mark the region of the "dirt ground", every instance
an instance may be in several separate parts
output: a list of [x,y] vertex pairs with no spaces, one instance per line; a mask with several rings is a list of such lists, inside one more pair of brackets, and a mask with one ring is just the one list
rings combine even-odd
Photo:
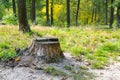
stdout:
[[[55,76],[48,74],[47,74],[42,70],[37,70],[27,67],[16,67],[12,69],[13,68],[6,67],[6,68],[1,65],[0,66],[0,80],[120,80],[120,75],[119,77],[120,71],[120,63],[117,62],[112,65],[109,66],[102,70],[100,69],[101,70],[96,69],[92,69],[85,65],[88,63],[82,62],[78,62],[72,58],[72,56],[67,53],[64,53],[66,58],[66,60],[65,58],[62,62],[58,63],[45,64],[41,63],[40,67],[53,66],[57,69],[61,71],[63,71],[67,74],[69,75],[67,76]],[[73,77],[73,75],[75,74],[71,73],[71,71],[64,69],[65,64],[66,65],[72,65],[74,68],[74,72],[75,70],[77,75],[78,68],[81,66],[83,66],[87,67],[86,73],[91,73],[89,74],[93,73],[94,77],[93,79],[83,78],[85,76],[82,76],[78,78]]]

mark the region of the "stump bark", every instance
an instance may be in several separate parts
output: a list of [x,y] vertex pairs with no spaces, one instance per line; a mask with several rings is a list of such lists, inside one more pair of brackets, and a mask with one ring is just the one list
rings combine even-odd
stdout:
[[58,62],[63,58],[64,58],[63,52],[62,51],[60,47],[60,44],[58,38],[38,38],[34,39],[32,43],[28,49],[28,53],[29,51],[30,55],[35,56],[33,57],[39,61],[44,61],[48,63]]

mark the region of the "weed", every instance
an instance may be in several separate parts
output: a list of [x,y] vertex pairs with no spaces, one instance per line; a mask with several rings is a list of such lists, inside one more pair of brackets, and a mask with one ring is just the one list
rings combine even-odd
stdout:
[[67,70],[73,70],[73,67],[71,66],[64,65],[66,66],[63,67]]
[[52,66],[47,66],[49,67],[45,67],[44,70],[45,72],[55,76],[59,75],[62,76],[66,76],[67,74],[65,72],[58,70]]

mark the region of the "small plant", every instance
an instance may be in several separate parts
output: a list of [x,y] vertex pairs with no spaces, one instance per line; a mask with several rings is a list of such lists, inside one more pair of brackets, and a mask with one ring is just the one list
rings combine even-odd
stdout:
[[66,66],[63,67],[67,70],[73,70],[73,67],[71,66],[64,65]]
[[49,67],[45,67],[44,70],[45,72],[55,76],[60,75],[60,76],[64,76],[68,75],[64,72],[56,69],[52,66],[47,66]]
[[91,73],[86,70],[79,69],[76,73],[76,71],[73,72],[73,76],[74,80],[93,80],[95,76]]
[[0,59],[3,61],[7,60],[7,59],[16,57],[16,54],[14,50],[6,49],[8,50],[2,50],[0,53]]
[[3,42],[4,43],[0,43],[0,48],[5,49],[11,48],[9,47],[11,46],[7,43]]
[[79,68],[84,70],[88,70],[88,67],[84,66],[79,66]]

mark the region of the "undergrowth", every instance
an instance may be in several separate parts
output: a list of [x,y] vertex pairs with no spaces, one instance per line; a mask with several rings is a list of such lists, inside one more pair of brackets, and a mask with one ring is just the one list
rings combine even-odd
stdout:
[[[1,27],[0,28],[0,57],[1,59],[5,59],[9,57],[11,56],[13,57],[15,53],[15,48],[23,48],[29,46],[29,45],[34,37],[38,36],[42,37],[58,37],[60,41],[61,47],[64,52],[69,52],[73,55],[79,58],[82,58],[79,56],[85,56],[85,59],[91,64],[90,66],[94,68],[104,68],[104,66],[109,64],[109,59],[116,59],[117,61],[117,56],[119,56],[120,55],[119,51],[120,53],[120,30],[112,29],[114,30],[108,29],[98,29],[91,27],[77,27],[65,28],[61,28],[49,27],[51,28],[45,27],[32,27],[33,32],[33,36],[31,33],[23,34],[20,32],[18,30],[16,26],[11,27],[9,26],[3,26]],[[6,56],[7,54],[7,57]]]

